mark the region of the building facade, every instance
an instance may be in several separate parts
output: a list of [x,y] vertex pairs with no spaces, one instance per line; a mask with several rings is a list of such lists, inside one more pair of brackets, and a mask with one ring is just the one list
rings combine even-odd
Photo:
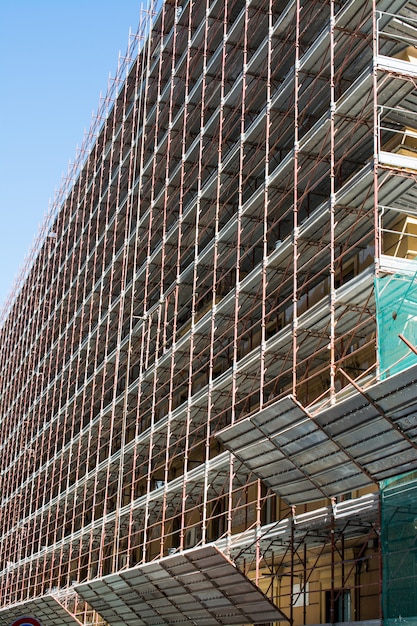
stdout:
[[404,621],[417,624],[415,521],[417,517],[416,363],[417,145],[417,5],[415,0],[166,0],[161,7],[148,7],[92,127],[82,153],[56,203],[20,283],[4,312],[1,329],[0,625],[62,625],[252,624]]

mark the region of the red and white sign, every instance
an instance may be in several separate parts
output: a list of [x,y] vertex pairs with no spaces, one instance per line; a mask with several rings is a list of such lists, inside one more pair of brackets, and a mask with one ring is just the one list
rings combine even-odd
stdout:
[[35,618],[26,616],[24,617],[19,618],[11,623],[10,626],[42,626],[41,623]]

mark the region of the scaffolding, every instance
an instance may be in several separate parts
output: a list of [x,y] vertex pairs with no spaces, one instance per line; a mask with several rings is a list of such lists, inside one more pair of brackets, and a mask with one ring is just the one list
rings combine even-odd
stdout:
[[[417,222],[417,90],[417,3],[413,0],[166,0],[161,7],[151,0],[110,85],[2,316],[0,332],[0,520],[0,626],[8,626],[23,615],[32,615],[44,624],[206,624],[278,623],[307,624],[382,620],[379,482],[417,468],[413,386],[417,379],[414,336],[397,339],[402,324],[382,326],[381,286],[399,276],[415,276],[413,237]],[[391,340],[401,345],[400,364],[390,371],[384,350]],[[225,581],[230,576],[240,591],[234,595]]]

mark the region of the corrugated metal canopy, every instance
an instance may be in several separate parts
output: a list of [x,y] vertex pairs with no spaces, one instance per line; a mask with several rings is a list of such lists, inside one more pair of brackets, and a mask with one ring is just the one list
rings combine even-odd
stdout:
[[71,614],[51,595],[48,595],[1,609],[0,610],[0,626],[10,626],[15,621],[21,618],[29,618],[33,621],[28,621],[28,623],[36,623],[35,619],[43,626],[81,626],[81,623]]
[[95,609],[111,626],[134,626],[185,625],[201,623],[207,626],[217,625],[230,626],[234,624],[254,624],[287,620],[284,614],[214,546],[206,546],[177,554],[90,582],[76,586],[77,593]]
[[249,417],[222,431],[218,436],[225,446],[231,451],[275,492],[292,505],[340,495],[397,474],[417,468],[417,399],[415,391],[417,376],[416,365],[366,390],[365,395],[358,392],[313,416],[291,396],[284,398]]

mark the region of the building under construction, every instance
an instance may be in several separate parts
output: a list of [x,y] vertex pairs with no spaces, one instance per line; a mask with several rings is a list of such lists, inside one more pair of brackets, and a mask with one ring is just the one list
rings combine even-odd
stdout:
[[1,330],[0,626],[115,626],[291,624],[349,623],[417,625],[417,111],[417,0],[170,0],[147,8],[63,186],[3,314]]

